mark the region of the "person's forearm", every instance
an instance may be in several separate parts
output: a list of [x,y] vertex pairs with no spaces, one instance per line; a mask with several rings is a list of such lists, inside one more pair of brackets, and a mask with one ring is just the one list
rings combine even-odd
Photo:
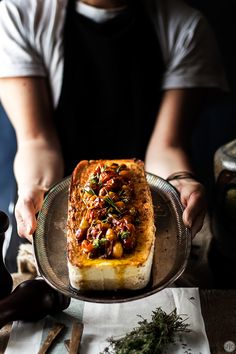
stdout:
[[19,192],[27,190],[39,190],[46,191],[53,184],[63,177],[63,164],[60,146],[56,132],[53,116],[53,109],[50,92],[46,78],[38,77],[14,77],[10,78],[0,79],[0,95],[2,102],[15,130],[16,134],[18,149],[15,160],[14,169]]
[[[163,95],[163,99],[154,129],[146,152],[145,165],[146,171],[150,172],[168,180],[176,189],[179,193],[179,197],[183,207],[183,213],[182,218],[186,227],[190,228],[193,237],[202,228],[206,207],[205,191],[203,185],[196,180],[192,169],[188,152],[191,140],[191,134],[195,119],[194,115],[198,113],[198,99],[201,95],[200,91],[190,90],[167,90]],[[192,173],[182,174],[182,177],[177,179],[172,176],[185,171]]]
[[196,118],[200,105],[199,101],[202,96],[201,92],[198,90],[172,89],[174,90],[167,90],[163,95],[162,101],[155,126],[147,149],[145,161],[147,171],[156,174],[163,178],[166,178],[173,173],[184,171],[192,172],[192,168],[187,150],[190,146],[191,142],[191,137]]
[[172,146],[166,147],[161,148],[161,147],[156,148],[155,146],[150,146],[147,152],[145,160],[145,167],[146,171],[157,175],[165,179],[173,173],[180,171],[186,171],[193,172],[190,162],[184,150],[180,147],[176,146],[176,147]]
[[41,139],[33,139],[22,143],[18,146],[18,150],[15,159],[14,166],[14,170],[18,188],[19,193],[24,193],[28,190],[37,189],[44,191],[46,191],[55,183],[60,180],[63,176],[63,161],[60,149],[57,145],[51,145],[45,141]]

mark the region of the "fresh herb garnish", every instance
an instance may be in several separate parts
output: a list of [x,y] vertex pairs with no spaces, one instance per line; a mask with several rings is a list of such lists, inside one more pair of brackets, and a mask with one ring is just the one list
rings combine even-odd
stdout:
[[122,212],[120,210],[115,204],[112,199],[108,196],[104,198],[104,202],[105,201],[110,205],[120,214],[122,214]]
[[120,164],[116,170],[116,171],[118,174],[121,170],[123,166],[121,165]]
[[96,195],[96,194],[92,188],[88,186],[87,186],[83,188],[83,192],[84,192],[88,193],[92,195]]
[[99,354],[163,354],[164,351],[170,343],[174,343],[176,334],[182,332],[189,332],[189,324],[185,323],[181,316],[177,314],[176,309],[169,314],[165,313],[160,307],[152,312],[152,317],[150,322],[143,318],[142,316],[138,315],[143,320],[138,322],[139,326],[135,328],[120,339],[108,338],[109,346],[104,349],[105,350]]
[[130,203],[129,202],[129,198],[125,197],[121,197],[121,200],[126,204]]
[[96,176],[92,175],[89,180],[90,183],[94,185],[97,185],[98,183],[98,178]]
[[101,172],[102,174],[105,170],[106,172],[107,166],[105,163],[101,168]]
[[119,234],[120,238],[122,239],[126,239],[130,234],[131,233],[127,230],[128,231],[121,231]]
[[104,245],[107,241],[106,238],[97,239],[99,238],[95,239],[93,242],[93,246],[96,248],[100,248],[99,247]]

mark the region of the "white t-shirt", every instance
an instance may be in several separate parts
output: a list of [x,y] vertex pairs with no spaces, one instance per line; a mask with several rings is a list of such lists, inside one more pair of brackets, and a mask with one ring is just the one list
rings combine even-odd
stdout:
[[[66,9],[68,0],[1,0],[0,5],[0,77],[29,76],[39,76],[48,77],[51,87],[54,104],[56,106],[59,98],[62,82],[63,66],[64,62],[63,53],[63,31]],[[162,89],[200,87],[212,87],[224,89],[228,89],[220,57],[214,36],[205,19],[199,12],[179,0],[146,0],[148,10],[158,36],[166,68],[162,84]],[[154,8],[149,7],[151,1],[153,2]],[[76,10],[80,9],[77,3]]]

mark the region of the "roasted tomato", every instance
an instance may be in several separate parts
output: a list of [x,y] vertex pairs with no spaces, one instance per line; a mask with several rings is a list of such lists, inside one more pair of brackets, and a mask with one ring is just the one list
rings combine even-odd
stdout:
[[81,194],[87,211],[85,216],[81,221],[76,234],[77,239],[81,244],[82,250],[90,257],[118,258],[122,257],[123,253],[132,251],[136,245],[134,221],[137,216],[137,212],[135,208],[131,203],[133,194],[132,171],[124,164],[113,163],[110,165],[99,165],[89,177],[84,186],[81,190]]

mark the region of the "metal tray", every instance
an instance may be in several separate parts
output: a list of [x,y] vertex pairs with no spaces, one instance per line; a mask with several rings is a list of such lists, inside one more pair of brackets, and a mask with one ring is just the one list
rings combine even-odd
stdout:
[[67,296],[86,301],[102,303],[109,303],[122,302],[134,300],[153,294],[170,285],[182,274],[185,269],[189,255],[191,246],[191,238],[190,231],[183,225],[182,216],[183,209],[177,191],[167,182],[161,178],[151,174],[146,173],[147,180],[149,184],[152,194],[157,232],[154,256],[151,276],[149,284],[144,288],[140,290],[124,291],[77,291],[70,287],[67,266],[66,243],[66,229],[67,215],[68,193],[70,182],[70,176],[53,187],[46,196],[43,206],[38,218],[38,223],[34,238],[33,244],[37,266],[39,271],[42,276],[51,286]]

